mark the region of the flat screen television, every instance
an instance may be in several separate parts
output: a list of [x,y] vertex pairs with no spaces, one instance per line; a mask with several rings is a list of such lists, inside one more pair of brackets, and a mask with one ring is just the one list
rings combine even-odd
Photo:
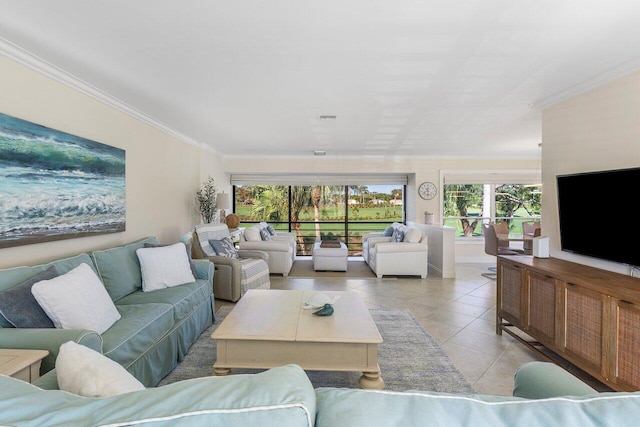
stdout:
[[640,266],[640,252],[635,245],[637,238],[637,215],[633,210],[638,198],[640,187],[640,168],[623,169],[562,175],[557,175],[557,187],[561,249],[565,251],[634,266]]

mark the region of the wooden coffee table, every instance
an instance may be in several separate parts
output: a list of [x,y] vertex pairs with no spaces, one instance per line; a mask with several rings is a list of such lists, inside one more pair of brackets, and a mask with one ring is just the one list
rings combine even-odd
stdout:
[[334,314],[326,317],[312,315],[314,310],[303,309],[302,305],[317,291],[261,290],[248,290],[211,336],[217,340],[217,359],[214,365],[214,375],[228,375],[231,368],[265,369],[288,364],[297,364],[306,370],[355,371],[364,373],[359,381],[360,388],[383,389],[384,385],[377,361],[377,346],[383,341],[367,308],[357,292],[323,292],[329,295],[339,295],[339,299],[334,303]]

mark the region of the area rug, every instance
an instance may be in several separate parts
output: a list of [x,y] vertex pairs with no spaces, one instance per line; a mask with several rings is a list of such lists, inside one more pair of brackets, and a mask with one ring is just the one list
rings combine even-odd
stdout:
[[[458,393],[473,393],[474,389],[432,337],[421,326],[409,310],[371,309],[371,314],[384,341],[379,347],[378,361],[385,384],[385,389],[395,391],[418,390]],[[216,359],[216,341],[210,338],[211,334],[229,312],[231,307],[223,307],[218,310],[215,323],[202,333],[179,365],[159,383],[160,386],[187,379],[212,375],[213,365]],[[358,380],[362,373],[352,372],[306,371],[314,387],[337,387],[358,388]],[[257,370],[233,369],[232,374],[261,372]]]
[[376,276],[365,262],[361,259],[349,260],[347,270],[346,272],[334,271],[313,271],[313,259],[296,259],[290,272],[288,277],[301,278],[333,277],[354,278],[376,278]]

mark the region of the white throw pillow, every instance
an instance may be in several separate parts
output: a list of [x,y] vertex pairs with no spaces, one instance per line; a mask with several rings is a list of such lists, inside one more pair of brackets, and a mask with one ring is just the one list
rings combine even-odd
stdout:
[[419,243],[422,237],[422,234],[418,229],[410,228],[405,233],[403,241],[405,242],[412,243]]
[[52,279],[38,282],[34,284],[31,291],[38,303],[57,328],[68,329],[87,329],[95,331],[101,334],[111,327],[121,316],[99,278],[91,268],[85,262],[77,267],[62,275]]
[[87,397],[108,397],[116,395],[145,389],[144,385],[119,364],[96,351],[72,341],[61,344],[55,364],[57,379],[60,390]]
[[135,251],[140,262],[142,279],[142,289],[146,292],[152,291],[194,282],[194,277],[191,271],[189,261],[184,243],[180,242],[172,245],[160,247],[148,248],[140,248]]
[[244,237],[246,241],[262,241],[262,236],[261,238],[260,232],[261,228],[258,226],[252,226],[254,227],[247,228],[244,232]]

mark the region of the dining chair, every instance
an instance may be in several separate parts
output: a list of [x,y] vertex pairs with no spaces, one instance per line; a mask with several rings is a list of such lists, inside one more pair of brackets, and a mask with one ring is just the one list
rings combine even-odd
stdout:
[[[528,236],[532,237],[536,237],[540,235],[541,226],[539,221],[531,222],[526,222],[526,221],[522,223],[523,233],[523,238]],[[533,248],[533,240],[525,240],[523,243],[523,248],[526,254],[532,254]]]
[[[508,246],[502,245],[498,237],[498,233],[496,232],[496,225],[492,223],[486,224],[482,223],[482,228],[484,237],[485,253],[492,256],[505,255],[520,255],[525,254],[523,250],[508,247],[509,241],[504,241]],[[489,267],[490,272],[482,273],[482,276],[493,279],[497,278],[497,267]],[[508,225],[505,223],[501,223],[505,226],[499,225],[497,226],[500,230],[500,234],[508,234]],[[504,226],[507,227],[505,232]]]

